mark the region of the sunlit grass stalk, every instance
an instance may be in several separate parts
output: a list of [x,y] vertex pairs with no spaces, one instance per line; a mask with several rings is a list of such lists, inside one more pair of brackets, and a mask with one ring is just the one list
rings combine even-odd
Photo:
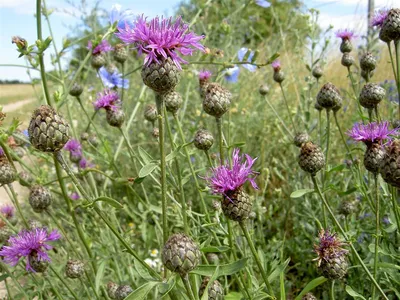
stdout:
[[395,74],[397,90],[398,94],[398,118],[400,121],[400,39],[394,41],[395,45],[396,62],[397,68],[397,77]]
[[293,138],[293,134],[291,132],[287,127],[284,121],[283,120],[272,105],[269,100],[267,96],[264,96],[264,98],[266,101],[268,105],[271,109],[277,118],[281,123],[284,128],[287,132],[291,138],[291,139]]
[[23,222],[25,227],[29,229],[29,225],[23,213],[22,214],[22,210],[18,200],[17,194],[16,194],[14,189],[12,183],[11,183],[6,186],[4,186],[4,188],[9,195],[13,203],[17,210],[17,211]]
[[346,240],[348,245],[352,248],[351,249],[355,256],[358,262],[361,266],[364,271],[372,282],[384,299],[389,300],[385,293],[382,289],[379,284],[369,270],[359,255],[357,251],[352,243],[349,239],[346,233],[335,216],[335,215],[328,202],[323,195],[315,177],[311,175],[311,178],[313,182],[315,190],[322,201],[324,205],[328,211],[337,228],[338,228],[340,232]]
[[296,127],[292,117],[290,109],[288,103],[285,93],[283,88],[282,83],[279,83],[282,94],[286,108],[288,112],[288,115],[291,123],[293,127],[293,129],[294,131]]

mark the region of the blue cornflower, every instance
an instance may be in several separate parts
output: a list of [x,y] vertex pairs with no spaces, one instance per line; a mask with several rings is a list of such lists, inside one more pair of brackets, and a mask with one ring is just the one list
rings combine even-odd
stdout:
[[264,0],[255,0],[255,3],[260,6],[264,8],[267,8],[271,6],[271,5],[268,1]]
[[[244,48],[239,49],[238,53],[237,53],[239,61],[243,61],[243,59],[245,55],[248,51],[250,49],[242,47]],[[256,66],[249,64],[243,64],[242,66],[252,72],[255,72],[257,68]],[[251,51],[247,59],[247,62],[251,62],[251,61],[253,57],[255,52],[253,51]]]
[[133,10],[121,10],[121,5],[119,4],[114,4],[111,9],[111,10],[109,18],[110,24],[113,25],[117,22],[117,28],[125,28],[126,23],[130,28],[134,28],[135,14]]
[[104,66],[99,69],[99,74],[102,81],[104,85],[108,88],[112,88],[117,87],[127,89],[129,88],[129,81],[128,79],[124,79],[122,78],[122,74],[120,72],[119,74],[117,70],[112,71],[114,72],[110,74]]
[[240,71],[239,67],[236,64],[234,67],[225,69],[225,73],[224,76],[225,80],[226,80],[231,83],[236,83],[238,80],[238,78]]

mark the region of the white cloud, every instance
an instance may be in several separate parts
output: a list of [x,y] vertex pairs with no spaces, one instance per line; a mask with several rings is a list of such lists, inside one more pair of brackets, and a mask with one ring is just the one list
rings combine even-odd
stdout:
[[[331,5],[356,6],[367,7],[368,5],[368,1],[366,0],[312,0],[311,2],[318,4]],[[385,7],[394,7],[395,3],[398,3],[398,0],[375,0],[375,6],[376,8]]]

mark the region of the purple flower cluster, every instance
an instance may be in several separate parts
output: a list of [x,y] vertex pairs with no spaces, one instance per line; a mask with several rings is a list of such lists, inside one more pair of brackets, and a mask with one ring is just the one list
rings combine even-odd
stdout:
[[395,129],[389,130],[389,121],[385,121],[381,123],[372,122],[368,124],[356,123],[351,130],[347,131],[346,134],[356,141],[361,141],[365,143],[371,143],[380,142],[384,140],[391,140],[391,135],[396,135],[399,133],[399,129]]
[[79,163],[79,168],[83,169],[90,168],[94,166],[91,162],[84,158],[82,158]]
[[28,258],[32,255],[37,255],[37,259],[40,261],[46,261],[51,262],[50,258],[46,252],[50,250],[54,247],[46,243],[57,240],[61,237],[57,230],[53,231],[49,234],[46,228],[37,228],[30,231],[21,231],[18,235],[10,237],[8,241],[9,246],[3,246],[0,252],[0,256],[4,256],[4,261],[14,267],[19,261],[21,257],[26,257],[26,270],[29,271],[36,272],[31,266]]
[[314,246],[314,250],[318,255],[317,259],[320,265],[322,260],[334,257],[339,257],[343,255],[348,253],[348,251],[340,247],[347,244],[341,242],[338,238],[336,233],[331,233],[328,228],[327,230],[322,229],[319,234],[319,244]]
[[69,198],[73,200],[79,200],[80,199],[80,195],[76,192],[74,192],[70,194]]
[[127,89],[129,88],[129,80],[127,79],[123,79],[121,73],[118,73],[117,69],[116,69],[111,73],[110,74],[104,66],[99,69],[99,75],[104,85],[108,88],[113,88],[115,87]]
[[185,56],[192,55],[195,49],[205,51],[204,46],[198,42],[205,36],[199,36],[192,32],[188,32],[188,24],[184,24],[180,16],[173,23],[172,18],[166,19],[157,17],[148,22],[142,15],[135,20],[133,26],[125,22],[125,27],[121,27],[116,35],[120,40],[127,44],[133,44],[137,49],[139,54],[145,53],[146,57],[144,63],[148,65],[153,62],[159,63],[159,59],[170,57],[178,68],[181,69],[180,63],[188,63],[179,56],[177,52]]
[[80,156],[82,155],[82,147],[79,141],[75,139],[71,139],[65,144],[64,149],[64,150],[69,151],[71,155]]
[[[214,193],[225,195],[229,192],[235,191],[242,187],[245,182],[249,181],[254,189],[259,189],[254,178],[259,174],[251,169],[253,165],[257,158],[253,159],[247,154],[239,156],[239,149],[234,149],[232,157],[232,167],[230,166],[228,160],[225,165],[219,166],[211,169],[212,171],[212,176],[203,178],[207,180],[210,187]],[[241,162],[244,160],[245,158],[245,162]]]
[[0,157],[5,155],[4,151],[2,147],[0,147]]
[[387,9],[382,9],[377,11],[376,12],[375,10],[374,15],[371,21],[371,26],[375,26],[380,27],[384,24],[383,23],[387,16],[389,10]]
[[275,72],[279,71],[281,68],[281,64],[280,60],[276,59],[278,60],[273,61],[271,64],[272,67]]
[[199,75],[199,80],[200,80],[204,81],[209,79],[212,75],[212,72],[208,70],[202,70],[201,72],[200,70],[198,77]]
[[8,219],[12,218],[14,215],[15,210],[13,206],[9,205],[3,205],[0,209],[0,213],[3,214],[4,217]]
[[92,49],[92,54],[99,54],[99,53],[112,51],[114,49],[109,43],[107,40],[102,40],[98,45],[94,47],[94,49],[93,50],[93,45],[92,41],[89,41],[88,44],[87,49],[90,50]]
[[107,110],[114,110],[118,108],[119,106],[120,99],[118,93],[109,89],[106,89],[102,92],[98,93],[96,101],[93,103],[96,110],[103,108]]
[[335,37],[341,38],[343,40],[352,40],[352,39],[357,37],[354,33],[354,31],[347,29],[342,29],[337,31],[336,31],[335,35],[337,36]]

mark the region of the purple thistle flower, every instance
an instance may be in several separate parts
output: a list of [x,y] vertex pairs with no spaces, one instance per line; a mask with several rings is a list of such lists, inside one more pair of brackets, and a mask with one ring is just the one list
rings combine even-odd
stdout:
[[8,242],[9,246],[3,246],[0,252],[0,256],[3,256],[6,263],[14,267],[19,261],[21,257],[26,257],[26,271],[36,272],[31,266],[28,258],[32,255],[37,255],[37,259],[40,261],[46,261],[51,262],[50,258],[46,252],[50,250],[54,247],[46,243],[60,239],[60,235],[56,229],[49,234],[46,228],[36,228],[30,231],[24,230],[20,232],[16,235],[9,238]]
[[341,38],[343,40],[352,40],[352,39],[357,37],[352,30],[346,29],[341,29],[335,32],[336,37]]
[[[244,57],[249,50],[250,49],[246,48],[242,47],[244,48],[239,49],[238,53],[237,53],[239,61],[243,62]],[[250,64],[243,64],[242,66],[252,72],[256,71],[257,67],[257,66]],[[247,62],[251,62],[253,57],[255,53],[254,51],[251,51],[247,59]]]
[[99,69],[99,75],[105,87],[112,88],[117,87],[127,89],[129,88],[129,81],[128,79],[124,79],[122,78],[122,74],[120,73],[115,69],[113,73],[109,73],[105,67],[104,66]]
[[[102,40],[97,46],[96,45],[92,51],[92,54],[97,54],[103,52],[108,52],[113,50],[114,49],[109,43],[107,40]],[[92,41],[89,41],[88,44],[87,49],[90,50],[93,48],[93,44]]]
[[64,149],[64,150],[68,151],[73,155],[78,155],[76,156],[82,155],[82,147],[79,141],[75,139],[71,139],[65,144]]
[[202,70],[201,72],[200,70],[198,77],[199,75],[199,80],[203,80],[203,81],[207,80],[212,76],[212,72],[208,70]]
[[[212,172],[212,176],[204,178],[208,183],[213,193],[221,194],[226,196],[230,192],[236,191],[243,186],[245,182],[249,181],[254,189],[259,189],[254,178],[259,174],[251,169],[253,165],[257,158],[253,159],[247,154],[239,156],[239,149],[234,149],[232,156],[232,167],[230,167],[228,160],[224,165],[213,168],[211,168]],[[241,162],[245,159],[244,163]]]
[[281,68],[281,63],[279,59],[276,60],[271,63],[271,65],[275,72],[279,71]]
[[365,125],[361,123],[356,123],[351,130],[347,131],[346,134],[356,141],[361,141],[367,144],[376,142],[380,142],[383,140],[391,140],[390,135],[397,135],[400,129],[395,129],[389,130],[389,121],[385,121],[381,123],[374,122]]
[[74,192],[70,194],[69,198],[73,200],[79,200],[80,198],[79,194],[76,192]]
[[340,247],[347,244],[340,241],[338,238],[336,233],[331,233],[328,228],[327,230],[322,229],[319,234],[319,244],[314,246],[314,251],[318,254],[318,258],[314,259],[318,261],[318,266],[323,260],[330,259],[335,257],[339,257],[348,253],[349,251]]
[[183,23],[181,17],[178,17],[173,24],[172,18],[166,19],[157,17],[148,22],[142,15],[136,19],[133,27],[126,23],[124,28],[120,28],[116,36],[127,44],[133,44],[137,49],[139,54],[146,53],[144,64],[148,65],[153,62],[159,63],[159,59],[170,57],[178,68],[181,69],[180,63],[188,63],[178,56],[177,52],[185,56],[192,55],[195,49],[205,51],[204,46],[198,42],[205,36],[198,36],[192,32],[188,32],[188,24]]
[[107,110],[114,110],[118,108],[119,106],[120,99],[118,93],[109,89],[105,89],[101,94],[101,92],[97,94],[97,98],[95,102],[93,103],[96,110],[101,109],[99,108],[104,108]]
[[9,205],[3,205],[0,209],[0,211],[4,216],[5,217],[8,219],[12,218],[14,216],[14,212],[15,210],[13,206]]
[[240,73],[240,69],[239,67],[235,65],[234,67],[225,69],[224,74],[224,76],[225,80],[231,83],[235,83],[239,80],[238,79]]
[[387,16],[389,10],[387,9],[382,9],[377,11],[376,12],[375,10],[374,15],[371,21],[371,26],[375,26],[380,27],[384,24],[383,23]]
[[84,169],[93,167],[93,164],[86,159],[84,158],[82,158],[79,162],[79,167],[80,169]]
[[4,156],[5,155],[4,151],[2,147],[0,147],[0,157]]
[[267,2],[269,1],[263,0],[255,0],[255,3],[260,6],[264,8],[267,8],[271,6],[271,3]]

